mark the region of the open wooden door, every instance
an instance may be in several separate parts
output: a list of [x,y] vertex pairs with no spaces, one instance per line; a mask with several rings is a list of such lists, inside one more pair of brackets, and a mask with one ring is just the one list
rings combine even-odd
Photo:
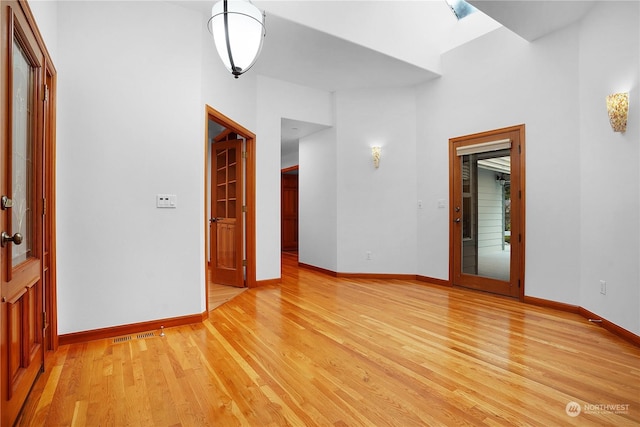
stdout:
[[49,60],[27,4],[21,1],[3,1],[0,13],[2,72],[0,80],[2,97],[0,148],[0,289],[0,376],[1,426],[13,425],[44,363],[44,349],[56,345],[55,340],[45,345],[45,330],[53,335],[56,331],[46,326],[45,301],[44,275],[51,273],[45,259],[45,240],[52,245],[51,227],[45,225],[46,196],[52,191],[50,169],[53,159],[44,151],[52,149],[54,108],[50,102],[48,86],[54,83],[55,71]]
[[451,183],[451,253],[450,260],[452,284],[523,299],[524,295],[524,125],[450,139]]
[[244,287],[243,250],[243,239],[244,229],[242,208],[243,204],[243,179],[242,148],[243,140],[237,138],[236,134],[227,134],[223,140],[216,140],[213,144],[211,152],[211,198],[212,204],[211,209],[210,228],[211,278],[214,283],[240,287]]

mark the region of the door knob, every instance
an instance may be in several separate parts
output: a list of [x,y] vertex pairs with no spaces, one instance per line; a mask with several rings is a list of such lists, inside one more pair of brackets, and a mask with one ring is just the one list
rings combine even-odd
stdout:
[[453,221],[456,223],[460,223],[461,219],[459,218],[457,218]]
[[20,233],[16,233],[12,236],[4,231],[3,231],[0,236],[0,243],[3,248],[7,242],[11,242],[15,244],[15,245],[19,245],[23,242],[23,237]]

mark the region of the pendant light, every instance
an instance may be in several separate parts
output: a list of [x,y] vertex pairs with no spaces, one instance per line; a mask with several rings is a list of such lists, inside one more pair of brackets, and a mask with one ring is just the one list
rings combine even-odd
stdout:
[[212,7],[212,15],[208,23],[209,30],[213,36],[217,51],[227,69],[237,78],[253,66],[261,50],[266,32],[264,22],[266,15],[248,0],[221,0]]

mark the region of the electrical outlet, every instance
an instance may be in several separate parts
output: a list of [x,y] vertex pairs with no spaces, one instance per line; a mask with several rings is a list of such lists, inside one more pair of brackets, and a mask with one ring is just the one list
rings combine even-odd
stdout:
[[604,295],[606,295],[606,281],[602,280],[600,280],[600,293]]
[[366,260],[372,260],[372,253],[371,251],[367,251],[366,254]]

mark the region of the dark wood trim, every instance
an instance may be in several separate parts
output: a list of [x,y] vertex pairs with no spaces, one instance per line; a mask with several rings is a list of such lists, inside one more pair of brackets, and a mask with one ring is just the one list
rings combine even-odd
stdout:
[[598,324],[608,331],[628,341],[637,346],[640,346],[640,336],[639,336],[628,330],[619,326],[612,322],[580,306],[573,305],[529,296],[525,296],[524,301],[525,303],[554,309],[567,312],[578,314],[589,320],[596,320],[593,324]]
[[404,280],[415,280],[435,285],[444,286],[451,286],[451,282],[448,280],[438,279],[429,277],[410,274],[380,273],[342,273],[299,262],[298,267],[314,271],[334,277],[341,278],[373,279]]
[[338,273],[334,271],[315,266],[308,264],[298,262],[298,267],[314,271],[334,277],[338,277]]
[[95,340],[115,337],[161,329],[164,325],[165,328],[200,323],[207,318],[209,313],[205,312],[191,315],[157,320],[111,327],[60,335],[59,340],[59,345],[75,344]]
[[438,279],[424,276],[416,275],[416,280],[427,283],[442,286],[452,287],[452,284],[450,280]]
[[409,274],[383,273],[336,273],[336,277],[341,278],[347,278],[370,279],[397,280],[416,280],[416,276]]
[[275,285],[279,285],[283,282],[281,278],[276,278],[274,279],[269,279],[257,281],[252,286],[248,286],[248,287],[253,288],[266,286]]
[[555,301],[538,298],[537,297],[525,296],[523,302],[528,304],[551,308],[562,311],[574,313],[579,314],[579,308],[578,306]]

